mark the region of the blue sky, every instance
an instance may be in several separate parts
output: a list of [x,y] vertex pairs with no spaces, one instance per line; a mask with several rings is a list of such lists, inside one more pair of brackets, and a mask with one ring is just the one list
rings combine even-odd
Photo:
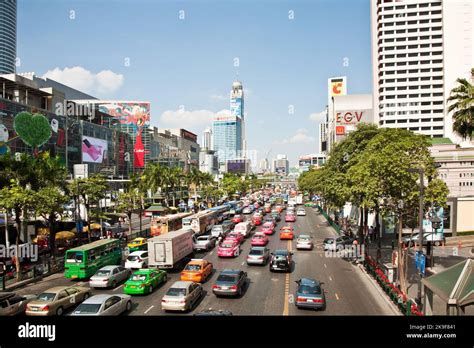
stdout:
[[[297,164],[298,155],[318,152],[317,123],[309,117],[324,110],[327,103],[327,79],[332,76],[348,76],[348,94],[371,93],[370,17],[369,0],[314,0],[310,1],[250,0],[209,1],[111,0],[18,0],[18,54],[21,64],[17,72],[33,72],[71,84],[95,96],[106,99],[146,100],[152,103],[152,124],[161,128],[183,127],[198,133],[199,137],[214,113],[229,109],[228,95],[232,82],[237,76],[242,81],[246,95],[247,131],[248,149],[257,151],[260,160],[271,148],[270,159],[281,153],[287,154],[291,165]],[[236,58],[239,62],[239,68],[234,66]]]

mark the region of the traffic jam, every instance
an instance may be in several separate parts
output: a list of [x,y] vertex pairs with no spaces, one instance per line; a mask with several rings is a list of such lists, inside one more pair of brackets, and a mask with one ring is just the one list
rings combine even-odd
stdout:
[[[226,202],[220,206],[203,210],[182,219],[181,228],[148,238],[137,238],[129,242],[125,251],[121,248],[118,240],[110,239],[100,240],[66,251],[64,278],[69,284],[46,289],[38,295],[29,294],[25,295],[11,294],[1,301],[7,303],[17,301],[16,311],[2,314],[7,315],[24,313],[28,316],[69,315],[73,316],[98,315],[157,315],[179,313],[195,315],[234,315],[221,299],[237,299],[245,297],[250,286],[258,286],[261,272],[291,273],[295,266],[293,259],[295,253],[314,250],[313,236],[295,230],[295,222],[306,217],[302,195],[293,190],[287,189],[291,194],[276,193],[270,188],[248,195],[237,201]],[[293,295],[295,307],[324,310],[326,306],[324,292],[319,281],[310,274],[295,280]],[[162,295],[159,300],[147,301],[147,297],[159,291]],[[255,276],[251,275],[255,267],[259,267]],[[205,297],[215,297],[204,304]]]

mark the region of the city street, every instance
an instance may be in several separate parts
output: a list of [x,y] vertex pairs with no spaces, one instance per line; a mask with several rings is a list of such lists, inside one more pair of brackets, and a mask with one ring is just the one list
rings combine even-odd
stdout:
[[[322,245],[323,238],[332,236],[332,229],[326,226],[324,218],[312,208],[306,208],[307,216],[299,216],[295,224],[295,235],[302,233],[312,235],[315,242],[315,248],[311,251],[295,251],[295,241],[280,241],[278,232],[285,223],[280,221],[274,235],[270,236],[270,242],[268,246],[271,250],[288,248],[294,252],[294,265],[291,273],[271,273],[267,266],[249,266],[244,262],[250,248],[250,238],[243,243],[241,254],[237,258],[225,259],[217,257],[217,247],[207,253],[196,254],[196,257],[205,258],[214,264],[214,272],[211,278],[203,284],[205,295],[188,315],[210,308],[228,310],[235,315],[396,315],[396,313],[369,279],[358,267],[342,259],[325,257]],[[296,308],[292,301],[292,295],[296,290],[295,281],[303,277],[314,278],[322,282],[327,302],[326,311],[302,310]],[[226,268],[242,269],[247,272],[250,281],[241,298],[216,298],[211,289],[219,271]],[[179,273],[169,273],[168,282],[149,295],[133,297],[134,306],[129,315],[166,315],[175,313],[166,313],[161,310],[161,300],[166,291],[179,277]],[[75,283],[59,275],[55,275],[17,291],[24,294],[40,292],[54,286],[65,285]],[[123,293],[123,284],[114,289],[106,290],[94,289],[92,294],[105,293]],[[78,281],[77,284],[89,286],[87,282]]]

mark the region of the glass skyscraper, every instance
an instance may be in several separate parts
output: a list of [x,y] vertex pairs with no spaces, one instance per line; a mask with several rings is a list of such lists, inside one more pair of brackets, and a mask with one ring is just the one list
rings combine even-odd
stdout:
[[245,138],[244,107],[244,97],[242,85],[240,81],[234,81],[232,87],[230,98],[230,116],[223,116],[219,115],[214,119],[212,132],[213,134],[213,149],[215,150],[218,157],[219,163],[224,163],[229,160],[245,158],[245,149],[246,145]]
[[16,53],[16,33],[17,11],[17,0],[0,0],[0,74],[6,74],[15,73]]

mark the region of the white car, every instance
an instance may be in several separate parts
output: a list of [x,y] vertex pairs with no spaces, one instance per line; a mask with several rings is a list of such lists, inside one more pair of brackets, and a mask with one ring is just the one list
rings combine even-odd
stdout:
[[306,212],[305,209],[298,209],[296,215],[299,216],[306,216]]
[[210,235],[202,235],[204,236],[199,236],[195,238],[193,238],[193,249],[197,251],[202,250],[209,250],[215,247],[216,242],[216,238]]
[[137,251],[130,253],[126,260],[125,264],[125,268],[130,269],[137,269],[146,268],[148,265],[148,251]]
[[[423,245],[427,245],[427,242],[432,242],[435,246],[439,246],[445,243],[445,240],[444,235],[432,233],[427,233],[425,232],[423,236]],[[409,236],[402,239],[404,245],[409,246],[415,245],[420,243],[419,238],[419,233],[414,233],[411,239]]]
[[300,235],[297,237],[296,244],[296,249],[300,250],[301,249],[312,250],[314,245],[313,242],[312,237],[309,235]]
[[252,225],[250,221],[246,221],[244,222],[238,223],[234,228],[234,232],[242,234],[244,237],[248,237],[250,234],[252,229]]

